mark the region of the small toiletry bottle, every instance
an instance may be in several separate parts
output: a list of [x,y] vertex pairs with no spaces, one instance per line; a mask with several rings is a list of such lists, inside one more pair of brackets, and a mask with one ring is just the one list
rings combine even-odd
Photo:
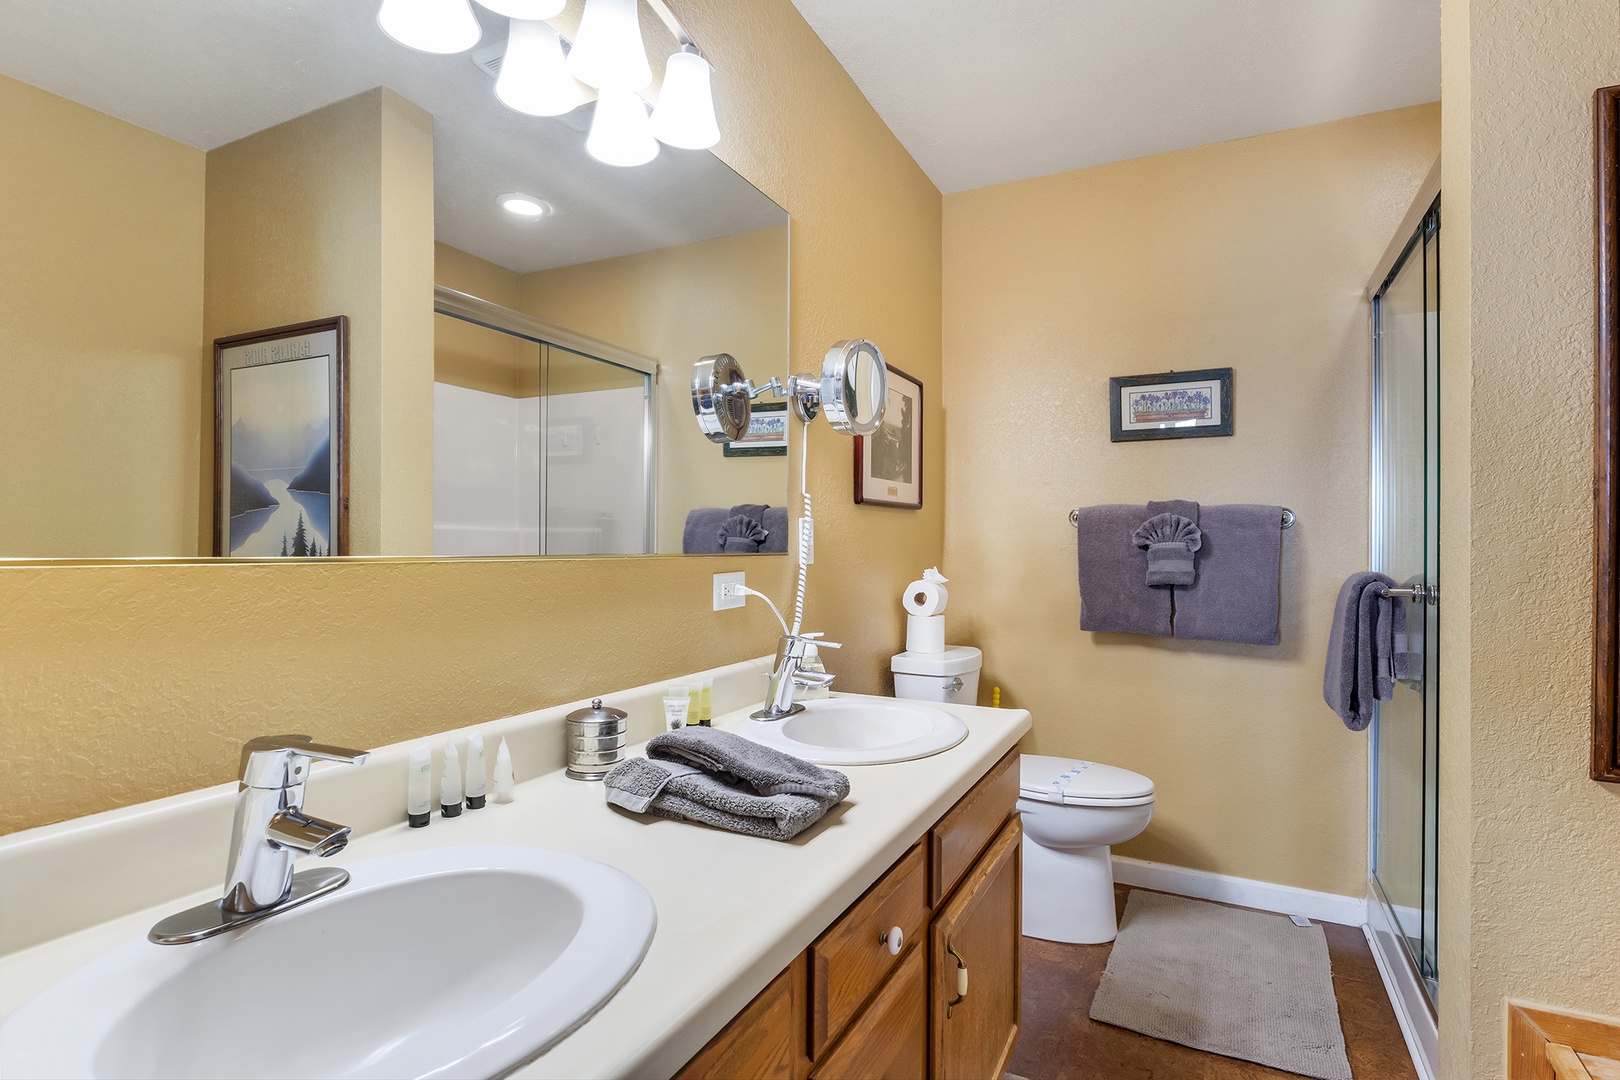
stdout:
[[684,687],[671,687],[668,695],[663,698],[664,714],[667,731],[680,731],[687,726],[691,700],[690,696]]
[[431,820],[432,785],[431,768],[431,751],[427,747],[411,752],[408,763],[408,783],[407,816],[409,827],[414,828],[426,827]]
[[706,727],[712,726],[712,701],[713,681],[712,677],[706,677],[702,680],[700,699],[701,706],[699,724]]
[[689,703],[686,722],[688,726],[700,726],[702,716],[702,689],[701,682],[692,682],[685,687],[685,691],[688,695]]
[[462,780],[458,753],[452,741],[447,744],[443,752],[443,761],[440,785],[441,814],[447,818],[459,816],[462,812]]
[[510,803],[514,801],[515,778],[512,761],[506,741],[503,737],[497,751],[493,782],[493,792],[495,803]]
[[484,807],[486,802],[486,779],[485,750],[482,734],[473,733],[469,738],[466,771],[466,804],[468,809],[479,809]]

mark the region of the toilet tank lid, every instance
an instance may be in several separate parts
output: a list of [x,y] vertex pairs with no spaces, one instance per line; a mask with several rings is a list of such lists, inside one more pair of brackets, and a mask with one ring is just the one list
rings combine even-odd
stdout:
[[955,676],[978,671],[982,665],[982,653],[978,648],[967,646],[953,646],[940,653],[921,653],[909,651],[894,655],[891,660],[891,671],[895,673],[928,676]]
[[1053,802],[1077,802],[1090,803],[1107,800],[1139,799],[1154,794],[1154,784],[1149,778],[1122,768],[1081,760],[1039,755],[1022,755],[1020,764],[1021,778],[1021,794],[1027,798]]

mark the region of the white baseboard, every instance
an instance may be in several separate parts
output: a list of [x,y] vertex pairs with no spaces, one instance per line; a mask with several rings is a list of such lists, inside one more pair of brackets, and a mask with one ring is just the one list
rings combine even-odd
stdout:
[[1314,920],[1358,927],[1365,925],[1367,906],[1365,898],[1327,893],[1115,855],[1112,860],[1115,882],[1122,884],[1283,914],[1298,914]]
[[1435,1080],[1438,1056],[1437,1024],[1426,995],[1404,947],[1398,939],[1399,932],[1379,902],[1373,888],[1369,885],[1369,894],[1365,901],[1368,917],[1363,929],[1420,1080]]

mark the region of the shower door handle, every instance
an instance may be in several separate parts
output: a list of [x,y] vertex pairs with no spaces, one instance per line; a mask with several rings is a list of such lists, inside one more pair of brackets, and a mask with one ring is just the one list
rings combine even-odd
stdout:
[[1438,585],[1431,585],[1419,583],[1411,586],[1391,587],[1386,590],[1388,596],[1410,599],[1419,604],[1426,603],[1430,605],[1438,605],[1439,601]]

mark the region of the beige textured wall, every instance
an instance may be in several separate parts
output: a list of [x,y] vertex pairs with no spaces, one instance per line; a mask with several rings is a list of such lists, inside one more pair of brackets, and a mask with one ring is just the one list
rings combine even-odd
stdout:
[[[1034,712],[1030,751],[1090,758],[1142,772],[1157,783],[1155,820],[1122,854],[1353,896],[1365,891],[1367,736],[1347,731],[1320,700],[1330,610],[1342,579],[1367,563],[1368,384],[1365,282],[1438,152],[1438,106],[1428,105],[951,195],[945,199],[945,410],[949,420],[945,573],[951,580],[950,637],[986,650],[981,698],[999,683],[1005,702]],[[1287,504],[1299,518],[1284,540],[1282,643],[1274,648],[1080,632],[1070,507],[1169,498]],[[1110,443],[1108,377],[1228,365],[1235,369],[1236,434],[1229,438]]]
[[[233,775],[241,739],[289,727],[361,745],[400,739],[767,653],[775,644],[775,619],[756,601],[742,611],[710,612],[711,574],[739,566],[722,556],[629,559],[352,562],[0,568],[0,642],[5,650],[0,689],[0,760],[7,761],[13,788],[0,807],[0,830],[7,831],[227,780]],[[689,0],[680,11],[716,65],[716,94],[726,135],[720,155],[793,214],[792,364],[810,370],[833,340],[867,334],[934,390],[940,381],[940,197],[787,0]],[[822,426],[812,442],[811,479],[821,524],[806,624],[848,644],[830,663],[849,690],[881,690],[888,656],[901,645],[899,589],[942,551],[943,446],[937,394],[930,412],[927,504],[919,513],[852,505],[850,441]],[[787,599],[790,559],[746,561],[750,584]],[[860,168],[833,171],[828,161],[860,161]]]
[[704,438],[691,417],[690,366],[704,355],[731,352],[756,384],[786,376],[789,234],[784,226],[530,274],[522,278],[521,311],[652,358],[661,363],[657,395],[659,425],[657,551],[680,554],[686,515],[692,508],[757,503],[781,506],[788,501],[787,461],[780,457],[723,457],[722,448]]
[[1440,861],[1441,1076],[1501,1076],[1506,997],[1620,1017],[1620,788],[1587,779],[1590,740],[1592,343],[1593,337],[1592,92],[1620,82],[1620,5],[1611,0],[1450,0],[1443,6],[1443,312],[1442,701]]
[[202,345],[204,158],[202,152],[22,83],[0,76],[0,140],[10,160],[0,179],[0,286],[0,484],[0,557],[197,556],[200,518],[210,512],[194,484],[201,458],[212,450],[200,407],[210,359]]
[[[207,154],[207,219],[204,321],[206,340],[342,314],[349,316],[349,551],[353,554],[415,554],[431,552],[432,420],[432,118],[391,91],[378,88],[221,147]],[[202,469],[204,506],[212,506],[212,448]],[[210,551],[209,524],[202,532]]]

